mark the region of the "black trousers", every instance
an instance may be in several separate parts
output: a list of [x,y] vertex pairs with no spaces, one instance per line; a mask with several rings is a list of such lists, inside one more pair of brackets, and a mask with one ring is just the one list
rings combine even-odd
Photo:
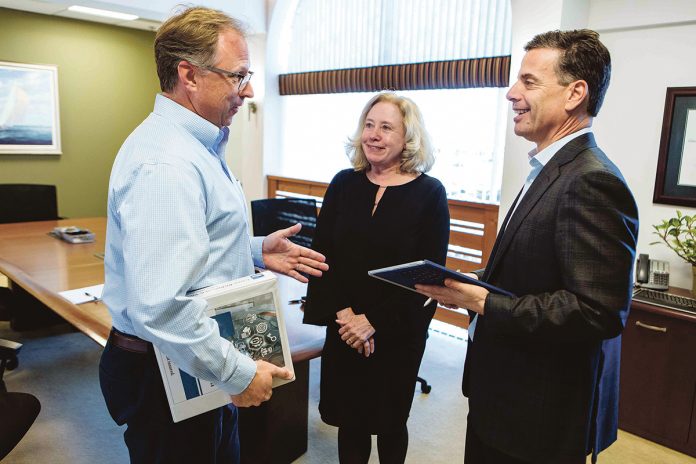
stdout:
[[129,351],[116,346],[108,341],[101,358],[99,371],[101,388],[110,414],[117,424],[127,426],[124,436],[132,464],[173,463],[236,464],[240,462],[238,429],[237,425],[238,413],[234,405],[229,405],[174,424],[172,420],[163,384],[154,353],[151,348],[147,353]]
[[[469,423],[466,431],[465,455],[464,464],[543,464],[541,463],[533,463],[530,461],[524,461],[505,454],[498,450],[482,442],[478,437]],[[547,464],[585,464],[586,460],[585,457],[558,457]]]

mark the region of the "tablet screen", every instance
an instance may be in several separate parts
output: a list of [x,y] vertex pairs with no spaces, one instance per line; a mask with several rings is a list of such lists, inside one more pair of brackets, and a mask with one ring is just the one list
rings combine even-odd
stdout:
[[415,284],[432,285],[444,285],[445,278],[451,278],[464,283],[475,285],[483,287],[492,292],[514,297],[512,293],[482,281],[470,277],[458,272],[449,269],[436,263],[426,260],[417,261],[384,268],[372,270],[367,273],[371,276],[380,279],[407,289],[415,291]]

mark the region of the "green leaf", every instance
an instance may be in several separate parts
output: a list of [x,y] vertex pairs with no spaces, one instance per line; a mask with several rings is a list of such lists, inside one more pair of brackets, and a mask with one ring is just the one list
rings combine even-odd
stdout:
[[659,224],[653,225],[653,234],[658,236],[663,242],[653,242],[649,245],[654,245],[659,243],[663,243],[685,261],[696,266],[696,215],[684,215],[680,210],[676,210],[676,217],[665,219]]

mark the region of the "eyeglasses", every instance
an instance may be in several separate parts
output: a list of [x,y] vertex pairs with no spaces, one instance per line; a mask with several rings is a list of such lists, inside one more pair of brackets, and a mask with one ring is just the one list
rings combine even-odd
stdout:
[[203,68],[208,70],[219,74],[230,79],[234,85],[238,85],[238,92],[240,92],[246,87],[250,80],[253,75],[253,71],[248,71],[245,75],[240,73],[233,72],[221,69],[216,67],[210,66],[203,66]]

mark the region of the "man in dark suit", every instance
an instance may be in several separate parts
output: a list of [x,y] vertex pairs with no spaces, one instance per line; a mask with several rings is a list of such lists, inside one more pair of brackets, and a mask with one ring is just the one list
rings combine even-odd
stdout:
[[482,464],[493,463],[582,464],[589,453],[595,455],[615,441],[617,428],[620,334],[626,322],[631,298],[632,272],[638,229],[637,206],[619,170],[597,146],[590,127],[601,105],[610,79],[610,55],[593,30],[545,32],[528,42],[518,77],[506,96],[514,108],[514,132],[537,145],[529,154],[531,173],[503,223],[486,269],[476,273],[476,277],[514,293],[516,298],[489,293],[485,289],[448,280],[444,287],[418,286],[420,291],[446,305],[466,308],[473,312],[463,385],[469,404],[465,463]]

